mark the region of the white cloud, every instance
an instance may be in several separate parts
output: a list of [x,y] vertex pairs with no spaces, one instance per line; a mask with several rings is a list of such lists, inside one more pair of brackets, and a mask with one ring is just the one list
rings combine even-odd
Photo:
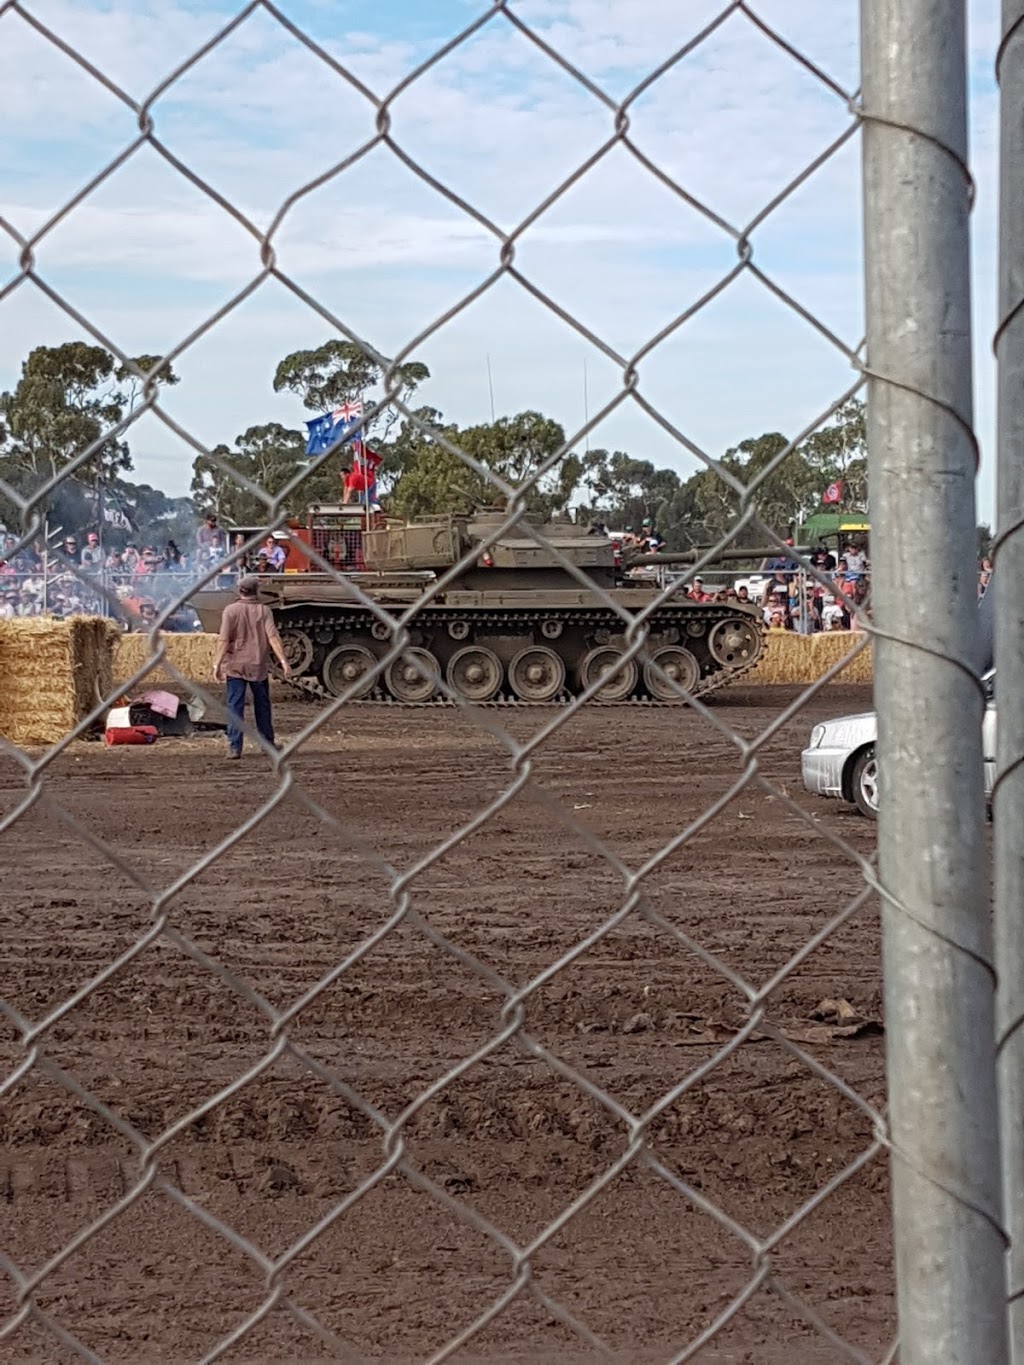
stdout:
[[[611,112],[499,16],[393,101],[393,137],[429,172],[509,231],[612,134]],[[129,351],[174,345],[259,270],[259,245],[210,199],[145,147],[39,245],[39,270]],[[276,240],[282,268],[386,353],[393,353],[459,301],[497,264],[498,245],[484,229],[381,149],[294,205]],[[374,108],[260,11],[178,80],[153,109],[158,137],[263,230],[285,198],[374,135]],[[630,106],[631,135],[647,155],[712,210],[742,227],[849,122],[843,103],[738,12]],[[517,265],[535,284],[627,355],[723,277],[737,259],[732,241],[618,148],[531,226],[517,247]],[[644,363],[643,377],[671,419],[713,450],[772,426],[794,431],[836,397],[849,376],[843,359],[751,281],[734,288]],[[0,119],[22,132],[7,143],[9,197],[3,211],[24,233],[34,229],[136,134],[130,112],[10,13],[0,18]],[[458,420],[486,417],[482,356],[490,351],[501,408],[542,407],[571,426],[579,421],[584,342],[506,281],[424,344],[434,375],[431,398]],[[182,359],[174,411],[206,441],[225,439],[264,415],[299,422],[303,415],[268,389],[279,356],[327,336],[327,324],[268,286]],[[855,141],[756,230],[754,259],[848,342],[861,332],[858,151]],[[721,1],[519,0],[514,11],[617,101],[723,8]],[[139,99],[213,34],[223,18],[176,0],[34,0],[33,11]],[[846,89],[857,85],[857,0],[761,0],[756,12]],[[303,12],[310,30],[376,92],[387,93],[428,51],[422,35],[342,29],[333,5]],[[0,382],[9,383],[29,347],[75,331],[20,289],[0,326]],[[631,445],[686,470],[689,458],[634,409],[617,415],[598,442]],[[157,432],[135,441],[143,475],[167,482],[177,465],[145,466],[162,453]],[[976,105],[976,146],[991,160],[993,100],[988,90]],[[976,59],[991,41],[993,0],[985,0],[972,33]],[[591,350],[592,383],[615,386],[614,371]],[[0,239],[0,260],[13,270],[17,250]],[[465,4],[445,33],[480,9]],[[987,198],[979,210],[979,226],[992,223]]]

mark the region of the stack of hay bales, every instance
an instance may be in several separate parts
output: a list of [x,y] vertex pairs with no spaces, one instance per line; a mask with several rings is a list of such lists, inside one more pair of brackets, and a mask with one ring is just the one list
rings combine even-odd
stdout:
[[[173,666],[185,679],[203,684],[210,684],[218,636],[210,634],[181,634],[172,632],[159,634],[159,643],[165,648],[165,660],[153,666],[139,682],[137,688],[165,688],[173,691],[182,689],[182,681],[164,666],[164,662]],[[152,643],[148,633],[121,634],[115,641],[113,649],[113,675],[115,683],[122,685],[135,674],[156,651],[158,646]]]
[[119,630],[109,619],[82,616],[61,620],[44,617],[0,620],[0,735],[20,746],[50,745],[59,741],[95,708],[100,697],[108,697],[112,689],[111,660],[113,641]]
[[[766,634],[764,649],[756,667],[746,676],[750,682],[773,684],[807,684],[815,682],[865,640],[861,632],[824,632],[808,636],[802,636],[792,632],[772,630]],[[842,683],[872,682],[871,648],[868,644],[831,681]]]

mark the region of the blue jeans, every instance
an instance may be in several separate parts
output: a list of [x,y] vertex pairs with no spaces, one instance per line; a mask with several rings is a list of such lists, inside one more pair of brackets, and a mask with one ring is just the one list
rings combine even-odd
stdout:
[[242,725],[245,713],[246,687],[251,688],[255,726],[261,737],[271,745],[275,742],[271,708],[269,679],[252,682],[229,676],[226,681],[226,700],[229,719],[226,732],[229,745],[233,752],[241,752],[243,744]]

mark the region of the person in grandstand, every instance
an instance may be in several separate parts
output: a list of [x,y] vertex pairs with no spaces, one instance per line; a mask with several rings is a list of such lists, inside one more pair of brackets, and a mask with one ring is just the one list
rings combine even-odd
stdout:
[[845,548],[842,561],[844,582],[850,595],[859,597],[864,586],[868,565],[867,557],[863,550],[852,543],[848,543]]
[[646,516],[641,523],[640,541],[645,552],[656,553],[661,549],[663,542],[661,537],[654,526],[652,518]]
[[258,559],[265,561],[267,572],[283,572],[288,552],[286,541],[282,542],[275,534],[268,536],[258,553]]
[[361,442],[356,442],[354,446],[351,469],[343,476],[343,504],[355,502],[372,509],[377,503],[377,472],[384,458]]
[[81,551],[80,561],[83,568],[98,571],[103,567],[104,553],[100,545],[98,532],[89,532],[87,538],[87,544]]
[[196,533],[196,547],[200,564],[208,564],[222,555],[226,544],[226,539],[223,530],[219,527],[217,515],[211,512],[205,515],[203,523]]

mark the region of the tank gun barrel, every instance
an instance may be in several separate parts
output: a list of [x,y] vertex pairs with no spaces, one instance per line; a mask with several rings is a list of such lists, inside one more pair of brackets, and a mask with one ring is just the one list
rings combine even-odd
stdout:
[[[704,558],[713,547],[706,547],[685,551],[649,553],[634,556],[625,551],[623,555],[623,566],[627,568],[646,566],[693,565]],[[758,560],[775,556],[781,553],[776,546],[763,547],[733,547],[718,552],[707,562],[711,564],[732,563],[748,560]],[[808,555],[813,551],[811,546],[787,547],[793,555]]]

